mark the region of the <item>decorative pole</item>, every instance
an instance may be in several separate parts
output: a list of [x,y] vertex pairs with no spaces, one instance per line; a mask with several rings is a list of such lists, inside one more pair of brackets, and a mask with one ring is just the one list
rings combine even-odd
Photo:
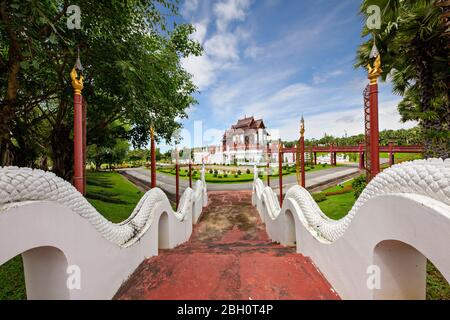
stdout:
[[283,146],[280,138],[279,140],[279,148],[278,152],[279,168],[279,182],[280,200],[280,207],[282,204],[283,196],[282,179],[283,171],[282,173],[283,151]]
[[[85,195],[84,184],[84,163],[83,156],[84,158],[83,143],[83,111],[82,100],[83,100],[81,92],[83,88],[83,77],[82,73],[83,69],[78,55],[75,65],[71,71],[70,75],[72,82],[72,86],[74,90],[74,170],[73,183],[75,187],[81,194]],[[76,72],[80,70],[80,75]]]
[[378,114],[378,77],[382,74],[381,63],[381,57],[374,43],[374,47],[371,53],[371,58],[375,56],[373,67],[369,64],[367,65],[368,71],[368,78],[370,82],[369,87],[370,115],[370,156],[371,168],[370,175],[369,179],[373,179],[380,171],[379,154],[379,137]]
[[176,172],[176,209],[178,209],[179,201],[179,158],[178,149],[176,146],[175,150],[176,156],[175,154],[176,160],[175,159],[176,163],[175,166]]
[[189,166],[188,164],[189,172],[189,187],[192,188],[192,167],[191,158],[189,158]]
[[393,165],[394,165],[395,161],[394,157],[394,153],[393,148],[394,144],[391,140],[389,143],[389,167]]
[[364,152],[362,143],[359,143],[359,170],[363,170],[365,168],[364,165]]
[[301,160],[301,185],[304,189],[306,185],[305,182],[305,151],[304,134],[305,130],[303,114],[301,119],[300,134],[300,154]]
[[155,188],[156,186],[156,155],[154,131],[153,125],[150,129],[150,138],[151,142],[150,146],[150,150],[151,170],[151,188]]
[[270,186],[270,153],[269,142],[267,142],[267,186]]

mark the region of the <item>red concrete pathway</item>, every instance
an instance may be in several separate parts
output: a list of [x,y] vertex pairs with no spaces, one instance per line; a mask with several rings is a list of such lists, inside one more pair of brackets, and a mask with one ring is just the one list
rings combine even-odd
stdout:
[[158,256],[144,261],[116,295],[115,299],[286,299],[340,299],[307,257],[295,253],[295,247],[284,247],[270,242],[255,209],[251,204],[251,191],[218,191],[209,193],[209,205],[205,208],[200,222],[195,228],[190,241],[172,250],[161,250]]

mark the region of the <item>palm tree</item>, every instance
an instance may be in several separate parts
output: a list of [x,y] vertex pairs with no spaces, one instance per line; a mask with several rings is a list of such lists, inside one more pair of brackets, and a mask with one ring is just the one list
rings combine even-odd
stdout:
[[[381,8],[382,18],[381,29],[374,32],[373,36],[383,60],[382,80],[391,79],[394,93],[401,95],[403,99],[398,107],[403,121],[416,120],[422,128],[425,151],[424,157],[436,157],[449,158],[449,133],[450,111],[448,83],[450,79],[448,39],[444,36],[445,27],[441,19],[441,11],[436,5],[436,0],[363,0],[360,11],[364,15],[369,5],[377,5]],[[373,43],[370,39],[359,46],[358,50],[356,66],[363,66],[367,65]],[[364,27],[362,35],[366,36],[372,31]]]

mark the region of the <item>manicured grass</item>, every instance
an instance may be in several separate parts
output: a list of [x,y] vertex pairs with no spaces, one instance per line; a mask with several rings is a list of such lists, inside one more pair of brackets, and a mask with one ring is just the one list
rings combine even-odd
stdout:
[[[418,153],[395,153],[394,155],[394,159],[395,163],[399,163],[401,162],[414,160],[423,158],[422,154]],[[389,158],[389,154],[387,153],[380,153],[380,158]]]
[[86,197],[91,204],[106,218],[111,221],[116,223],[124,220],[129,217],[139,200],[142,198],[143,194],[137,187],[118,173],[114,172],[87,172],[87,190]]
[[[143,194],[139,189],[119,174],[115,172],[87,172],[87,199],[101,214],[111,221],[116,222],[120,222],[128,218]],[[0,300],[21,300],[26,299],[25,283],[24,279],[22,257],[19,255],[0,266]]]
[[[249,182],[253,181],[253,167],[248,175],[245,170],[241,170],[242,173],[236,177],[235,174],[227,174],[227,178],[222,174],[218,174],[215,177],[214,173],[209,173],[209,167],[205,175],[205,179],[207,183],[234,183]],[[312,167],[308,166],[304,168],[306,172],[310,172],[319,171],[333,167],[327,164],[322,165],[317,165]],[[172,166],[168,168],[158,168],[157,171],[164,174],[175,176],[175,170]],[[283,170],[283,176],[294,175],[296,174],[295,167],[290,167]],[[181,168],[181,171],[179,171],[179,175],[180,179],[188,180],[189,176],[185,168]],[[194,169],[191,171],[193,172],[192,177],[193,181],[200,179],[200,170],[196,167],[197,174],[194,174]],[[277,168],[272,168],[272,172],[276,170],[276,173],[272,174],[271,177],[272,178],[278,177],[278,172]],[[264,170],[266,173],[266,167],[259,167],[259,171]],[[238,171],[232,169],[231,165],[229,170],[234,171]],[[262,176],[263,179],[267,179],[267,176]]]
[[26,300],[26,293],[22,258],[20,254],[4,264],[0,266],[0,300]]
[[[355,201],[354,192],[350,191],[342,194],[329,196],[323,201],[317,203],[321,209],[329,218],[338,220],[346,216],[352,207]],[[427,267],[427,283],[426,298],[429,300],[450,300],[450,285],[436,268],[428,260]],[[344,189],[340,186],[334,186],[323,191],[321,193],[333,192]],[[343,183],[343,187],[350,185],[353,180]]]

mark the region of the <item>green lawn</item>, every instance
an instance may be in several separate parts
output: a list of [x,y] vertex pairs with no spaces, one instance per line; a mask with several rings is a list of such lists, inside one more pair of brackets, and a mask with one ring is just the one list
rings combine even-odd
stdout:
[[[218,174],[210,173],[208,169],[205,175],[205,179],[207,183],[234,183],[249,182],[253,181],[253,167],[248,175],[245,170],[241,170],[241,174],[236,176],[236,174],[227,174],[227,177],[223,174]],[[305,172],[312,172],[331,168],[331,166],[327,164],[322,165],[310,166],[305,167]],[[165,174],[175,176],[175,170],[173,166],[168,168],[158,168],[157,171]],[[296,173],[295,167],[291,167],[283,169],[283,176],[292,175]],[[187,169],[181,168],[179,175],[180,179],[188,180],[189,178]],[[192,178],[194,181],[200,179],[200,170],[197,168],[192,170],[193,173]],[[273,168],[272,169],[273,171],[276,170],[276,173],[272,174],[271,177],[272,178],[278,177],[278,170]],[[237,172],[237,169],[232,169],[231,165],[229,170],[232,171]],[[267,179],[267,176],[259,176],[263,179]],[[266,170],[266,167],[260,167],[259,170],[263,169]]]
[[86,197],[91,204],[106,218],[111,221],[116,223],[124,220],[129,217],[139,200],[142,198],[143,194],[136,186],[119,174],[115,172],[87,172],[87,190]]
[[[318,205],[325,214],[332,219],[338,220],[345,216],[351,209],[355,201],[354,192],[350,191],[342,194],[336,195],[326,196],[326,200],[318,202]],[[426,298],[429,300],[450,300],[450,286],[449,284],[442,275],[429,260],[427,266],[427,287]],[[320,192],[324,194],[328,192],[335,192],[344,188],[340,186],[335,186]],[[353,179],[343,184],[344,187],[351,185]]]
[[[87,199],[97,210],[109,220],[117,223],[122,221],[129,217],[138,202],[144,194],[130,182],[116,172],[87,172]],[[21,300],[26,299],[26,295],[22,259],[20,254],[0,267],[0,300]]]

